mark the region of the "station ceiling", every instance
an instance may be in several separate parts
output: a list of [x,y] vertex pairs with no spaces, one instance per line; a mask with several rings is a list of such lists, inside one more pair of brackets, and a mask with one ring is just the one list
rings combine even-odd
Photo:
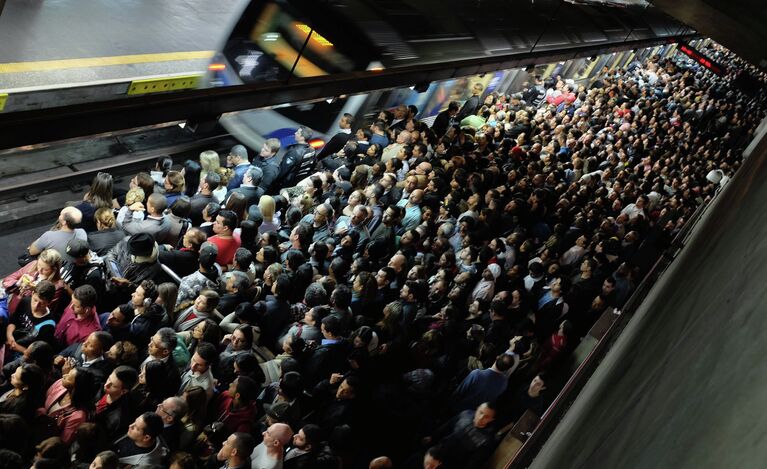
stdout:
[[710,37],[731,50],[740,56],[763,69],[767,69],[767,3],[763,0],[683,0],[651,0],[652,4],[656,7],[693,28],[704,36]]

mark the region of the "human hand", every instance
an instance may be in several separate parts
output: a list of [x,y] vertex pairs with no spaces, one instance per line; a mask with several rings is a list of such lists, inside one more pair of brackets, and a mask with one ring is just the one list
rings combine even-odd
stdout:
[[71,358],[67,358],[63,364],[62,371],[62,375],[65,375],[71,371],[76,365],[76,363],[74,359],[70,357]]
[[336,384],[342,381],[343,381],[344,377],[342,374],[338,373],[332,373],[331,376],[329,380],[330,384]]
[[135,202],[128,207],[129,210],[134,211],[143,211],[145,210],[144,206],[142,202]]

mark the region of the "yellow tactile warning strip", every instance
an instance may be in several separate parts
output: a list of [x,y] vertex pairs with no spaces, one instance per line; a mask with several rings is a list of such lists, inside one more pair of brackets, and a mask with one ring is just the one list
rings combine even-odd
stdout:
[[209,59],[214,55],[214,51],[190,51],[188,52],[176,52],[128,55],[105,57],[84,58],[10,63],[0,64],[0,74],[47,71],[67,69],[136,64],[201,59]]
[[165,78],[157,78],[134,80],[129,87],[127,94],[132,95],[146,94],[181,90],[186,89],[194,89],[198,87],[202,75],[186,75],[177,77]]

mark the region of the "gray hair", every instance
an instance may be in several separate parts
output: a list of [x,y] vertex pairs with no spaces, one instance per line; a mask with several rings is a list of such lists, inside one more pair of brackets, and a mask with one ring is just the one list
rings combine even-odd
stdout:
[[233,286],[238,292],[242,292],[246,290],[250,285],[250,279],[246,273],[239,271],[233,271],[225,274],[225,279],[227,282],[229,278],[234,278],[234,282]]
[[263,177],[263,171],[261,168],[254,166],[250,166],[246,172],[246,176],[252,180],[252,184],[256,186],[259,185]]
[[172,353],[175,348],[177,344],[177,340],[176,333],[174,329],[169,327],[163,327],[158,330],[157,334],[164,349]]
[[165,409],[172,417],[175,423],[183,417],[185,416],[188,410],[188,405],[184,399],[176,396],[173,396],[166,399],[166,401],[170,404],[169,409]]

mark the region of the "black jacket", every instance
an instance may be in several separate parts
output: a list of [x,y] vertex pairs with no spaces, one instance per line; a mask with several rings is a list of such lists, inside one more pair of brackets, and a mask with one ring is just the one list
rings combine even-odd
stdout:
[[305,371],[308,385],[313,385],[325,379],[328,379],[332,373],[344,373],[348,368],[348,363],[347,358],[351,350],[351,344],[345,339],[341,339],[334,343],[322,344],[315,349],[307,364]]
[[446,110],[439,113],[435,119],[433,124],[431,128],[435,133],[438,138],[441,138],[447,131],[451,123],[452,119],[447,110]]
[[256,186],[246,186],[242,185],[232,191],[231,191],[230,195],[235,192],[243,194],[246,198],[248,207],[258,203],[262,195],[264,195],[264,189],[260,187]]
[[100,256],[104,256],[117,244],[126,237],[126,236],[123,230],[117,228],[108,229],[108,230],[88,232],[88,241],[90,249]]
[[279,174],[279,165],[275,156],[265,159],[258,155],[253,161],[253,166],[259,167],[264,172],[259,187],[263,189],[265,193],[269,194]]
[[289,459],[285,459],[283,465],[283,469],[314,469],[317,456],[317,450],[313,450],[311,451]]
[[317,159],[320,160],[328,156],[330,156],[342,150],[348,141],[351,137],[351,133],[339,132],[332,137],[325,145],[322,149],[317,156]]
[[298,168],[303,158],[311,149],[310,145],[303,143],[295,143],[297,144],[290,145],[283,156],[280,165],[280,170],[278,180],[283,187],[289,187],[293,186],[293,179]]
[[128,427],[134,420],[134,415],[132,403],[128,394],[116,401],[110,404],[100,413],[96,414],[94,420],[105,431],[109,441],[113,442],[126,434]]
[[199,226],[203,221],[202,215],[203,211],[207,204],[212,202],[216,202],[216,198],[211,195],[206,195],[199,193],[191,197],[190,202],[191,207],[189,217],[191,219],[193,226]]
[[187,250],[172,250],[170,251],[161,251],[159,254],[159,259],[160,263],[168,267],[175,272],[178,276],[182,278],[191,274],[199,268],[198,252]]
[[129,327],[131,342],[140,347],[147,346],[152,336],[158,331],[162,324],[163,315],[164,311],[162,307],[156,303],[152,303],[145,311],[144,314],[136,316],[131,322]]
[[290,324],[290,306],[288,302],[280,299],[272,295],[268,295],[265,300],[266,304],[266,311],[261,321],[261,334],[259,344],[268,348],[274,352],[278,353],[277,341],[284,331]]

